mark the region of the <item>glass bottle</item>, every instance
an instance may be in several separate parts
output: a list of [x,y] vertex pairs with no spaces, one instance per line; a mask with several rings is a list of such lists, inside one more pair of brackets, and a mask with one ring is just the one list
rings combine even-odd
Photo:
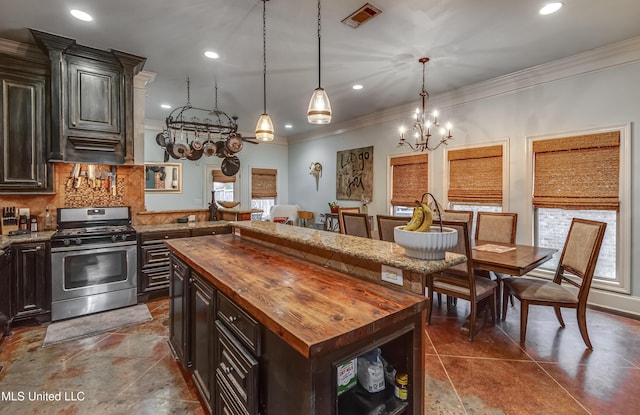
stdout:
[[50,213],[50,212],[48,204],[46,207],[44,221],[44,230],[46,231],[50,231],[54,230],[53,228],[53,224],[52,217]]

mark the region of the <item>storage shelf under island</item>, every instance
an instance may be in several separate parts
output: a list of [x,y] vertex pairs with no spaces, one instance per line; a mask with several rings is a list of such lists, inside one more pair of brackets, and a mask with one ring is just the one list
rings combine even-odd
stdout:
[[[421,414],[424,408],[424,371],[425,317],[428,298],[404,290],[388,287],[272,249],[264,244],[250,229],[290,234],[298,232],[298,242],[313,251],[326,232],[285,225],[253,222],[254,226],[244,227],[236,234],[177,239],[165,242],[172,253],[172,285],[170,314],[172,349],[181,351],[180,359],[185,370],[192,373],[202,397],[212,412],[232,407],[245,408],[240,412],[252,415],[259,413],[309,415],[353,413],[355,403],[344,403],[354,393],[337,396],[337,367],[377,347],[381,348],[383,357],[399,370],[408,373],[410,381],[408,402],[384,413]],[[418,265],[414,259],[396,259],[392,263],[414,272],[430,272],[465,261],[464,256]],[[385,245],[385,261],[403,254],[394,248]],[[348,249],[347,236],[335,234],[339,249]],[[202,333],[208,333],[212,326],[210,342],[204,342]],[[354,261],[346,253],[340,257],[350,264]],[[229,385],[236,385],[239,391],[230,391]],[[239,351],[237,359],[229,348]],[[233,366],[233,361],[250,363]],[[212,362],[202,356],[212,356]]]

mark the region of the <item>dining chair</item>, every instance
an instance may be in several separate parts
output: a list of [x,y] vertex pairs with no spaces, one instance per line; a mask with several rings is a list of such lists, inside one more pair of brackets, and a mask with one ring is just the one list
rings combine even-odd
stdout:
[[472,229],[473,220],[473,216],[474,212],[473,211],[453,210],[444,210],[443,216],[443,220],[450,221],[463,221],[469,223],[469,229]]
[[343,219],[343,224],[344,234],[349,235],[363,237],[367,238],[371,238],[371,233],[369,220],[369,216],[364,213],[346,212],[342,212],[341,215]]
[[[488,212],[478,212],[476,219],[476,230],[474,240],[481,240],[487,242],[510,243],[515,243],[517,226],[518,213]],[[509,275],[496,272],[488,271],[479,271],[478,275],[497,280],[498,285],[497,292],[497,312],[499,317],[500,315],[502,296],[502,278],[507,277]],[[510,298],[512,306],[514,299]]]
[[347,212],[360,213],[360,208],[358,207],[339,207],[338,210],[338,220],[339,232],[343,234],[345,233],[344,231],[344,227],[342,214],[343,212]]
[[477,212],[476,225],[475,240],[479,240],[495,242],[510,243],[515,243],[516,235],[518,213],[489,212]]
[[376,215],[377,225],[378,229],[379,239],[385,241],[395,242],[394,232],[394,228],[397,226],[405,225],[409,222],[410,218],[404,216],[382,215]]
[[553,281],[534,277],[511,277],[503,278],[504,290],[503,296],[502,317],[505,318],[507,310],[506,298],[510,293],[521,301],[520,335],[520,342],[525,343],[529,305],[552,306],[561,327],[566,327],[560,311],[562,307],[576,309],[578,326],[582,337],[588,349],[593,348],[587,332],[586,315],[587,300],[607,223],[574,218],[571,224]]
[[497,283],[487,278],[476,278],[471,252],[471,243],[469,233],[469,225],[462,221],[443,221],[443,226],[456,229],[458,233],[458,241],[456,246],[450,251],[464,255],[468,258],[466,262],[427,276],[427,286],[430,299],[427,315],[427,324],[430,325],[433,305],[433,296],[437,293],[452,297],[466,300],[470,302],[469,330],[468,340],[472,342],[477,330],[478,303],[487,298],[489,299],[492,324],[495,324],[496,316],[495,300]]

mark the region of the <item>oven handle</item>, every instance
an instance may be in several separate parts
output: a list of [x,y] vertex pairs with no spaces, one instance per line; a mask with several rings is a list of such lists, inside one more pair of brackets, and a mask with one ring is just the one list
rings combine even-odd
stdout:
[[60,252],[81,251],[85,251],[106,248],[117,247],[130,246],[134,246],[138,243],[135,241],[126,241],[122,242],[116,242],[99,244],[95,244],[77,245],[65,247],[59,247],[51,248],[52,253]]

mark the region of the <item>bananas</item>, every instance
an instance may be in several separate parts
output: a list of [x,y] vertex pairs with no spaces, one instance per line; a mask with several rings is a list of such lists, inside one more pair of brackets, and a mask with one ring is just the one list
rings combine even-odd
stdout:
[[431,226],[433,221],[433,217],[432,212],[428,205],[420,202],[416,201],[416,205],[411,219],[407,225],[402,229],[409,231],[423,232],[427,232]]
[[416,201],[416,206],[414,209],[413,214],[411,219],[403,229],[409,231],[413,231],[417,230],[422,223],[424,219],[424,212],[421,208],[420,202]]

